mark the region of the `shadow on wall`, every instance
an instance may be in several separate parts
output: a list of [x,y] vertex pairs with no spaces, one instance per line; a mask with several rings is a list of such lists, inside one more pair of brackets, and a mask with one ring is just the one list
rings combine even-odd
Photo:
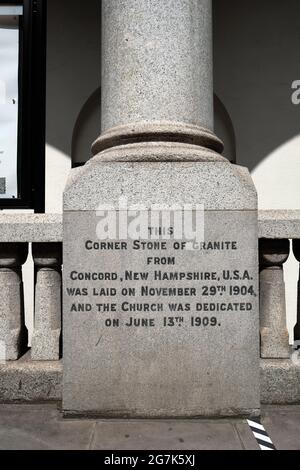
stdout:
[[76,167],[85,163],[92,156],[91,149],[92,144],[96,139],[99,134],[101,119],[101,88],[99,87],[89,98],[81,110],[77,119],[74,129],[72,140],[72,166]]
[[[91,94],[100,85],[101,75],[101,2],[97,0],[89,0],[85,3],[81,0],[50,0],[48,4],[47,45],[47,120],[46,137],[48,145],[71,157],[71,141],[74,126],[80,110]],[[93,139],[99,135],[99,128]]]
[[[71,143],[73,131],[80,110],[91,94],[100,85],[101,69],[101,63],[100,59],[101,51],[101,0],[89,0],[85,3],[81,0],[52,0],[47,3],[48,16],[47,23],[47,85],[46,108],[46,167],[46,212],[62,212],[62,195],[71,167]],[[85,149],[84,154],[90,157],[89,146]],[[92,137],[97,138],[99,132]]]
[[300,106],[294,106],[291,100],[292,91],[291,86],[293,81],[300,78],[299,46],[300,42],[300,0],[289,0],[285,3],[280,0],[214,0],[214,89],[226,107],[235,127],[237,152],[237,163],[246,166],[251,170],[277,149],[281,149],[281,158],[286,158],[286,165],[290,161],[288,154],[291,147],[280,148],[299,134]]
[[300,193],[299,189],[300,173],[300,134],[299,134],[273,151],[252,170],[252,177],[258,193],[259,203],[260,210],[277,209],[286,209],[295,210],[300,209]]
[[[215,91],[227,110],[233,123],[236,136],[237,163],[247,166],[252,170],[266,157],[276,149],[296,136],[299,131],[300,106],[293,105],[291,101],[291,85],[293,81],[300,78],[300,62],[298,56],[298,46],[300,42],[300,0],[290,0],[286,3],[279,0],[214,0],[214,51]],[[71,153],[71,141],[76,119],[91,95],[100,86],[100,0],[89,0],[87,9],[80,0],[50,0],[48,8],[47,118],[47,143],[70,157]],[[90,157],[90,148],[92,141],[99,135],[100,121],[97,126],[91,123],[91,138],[86,137],[88,145],[80,150],[84,158],[75,155],[74,161],[84,161]],[[228,159],[233,159],[231,151],[226,152]]]

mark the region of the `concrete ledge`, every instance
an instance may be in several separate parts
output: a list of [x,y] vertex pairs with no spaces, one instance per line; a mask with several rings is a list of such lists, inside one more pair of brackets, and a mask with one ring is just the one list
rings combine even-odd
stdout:
[[[50,242],[62,242],[63,238],[62,214],[6,214],[0,214],[0,242],[8,243],[27,242],[45,243]],[[259,211],[258,216],[259,238],[281,238],[300,239],[300,210],[286,210],[284,211]]]
[[296,365],[289,359],[279,359],[269,360],[261,360],[261,402],[264,404],[295,404],[300,403],[300,364]]
[[274,210],[272,211],[259,211],[258,216],[259,238],[269,238],[274,239],[279,238],[296,239],[300,238],[300,210],[284,210],[286,211],[278,210]]
[[62,220],[62,214],[4,214],[0,214],[0,242],[8,243],[29,242],[43,243],[54,242],[61,242],[63,237]]
[[35,402],[56,401],[61,400],[62,394],[62,361],[46,362],[32,362],[30,356],[29,352],[22,358],[15,362],[0,363],[0,403],[13,402]]
[[[63,366],[62,361],[46,362],[37,362],[31,361],[30,353],[27,353],[23,358],[15,362],[0,363],[0,403],[20,402],[25,403],[57,401],[61,401],[62,397],[62,378]],[[289,359],[279,360],[261,360],[261,402],[264,404],[295,404],[300,403],[300,365],[296,365]]]

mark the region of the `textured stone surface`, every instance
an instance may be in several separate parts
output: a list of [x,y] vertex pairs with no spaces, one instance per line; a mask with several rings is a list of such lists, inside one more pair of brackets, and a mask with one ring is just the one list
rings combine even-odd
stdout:
[[103,60],[102,97],[102,131],[122,125],[130,125],[134,128],[136,123],[168,122],[172,125],[178,123],[183,127],[187,123],[213,130],[212,25],[211,0],[151,0],[104,0],[102,11],[103,34],[102,41]]
[[6,242],[10,243],[17,242],[62,242],[62,214],[0,214],[0,242]]
[[23,402],[56,401],[61,399],[62,391],[62,362],[58,361],[54,362],[37,362],[31,361],[30,352],[17,361],[11,362],[0,362],[0,402]]
[[[113,416],[117,415],[146,416],[230,415],[256,412],[259,407],[259,354],[257,277],[258,273],[257,235],[256,227],[257,219],[256,211],[207,211],[205,215],[205,240],[237,240],[239,248],[237,252],[216,252],[206,256],[193,252],[178,253],[176,271],[188,271],[219,272],[220,284],[254,286],[254,295],[231,296],[227,293],[206,298],[208,304],[224,302],[251,303],[253,310],[218,314],[222,327],[193,329],[189,324],[190,318],[195,311],[194,299],[176,297],[163,299],[164,302],[191,302],[191,312],[184,314],[185,324],[183,328],[168,329],[161,326],[163,313],[145,315],[158,318],[155,328],[128,328],[124,325],[112,331],[104,327],[104,319],[114,317],[112,313],[102,314],[96,312],[96,302],[121,302],[121,297],[100,299],[93,296],[92,289],[102,287],[121,287],[120,273],[126,270],[145,272],[145,253],[133,252],[85,250],[85,240],[96,240],[97,216],[93,211],[97,201],[115,203],[120,195],[128,197],[129,202],[144,202],[147,208],[151,202],[194,202],[208,204],[209,208],[236,207],[256,208],[256,194],[250,183],[240,176],[239,169],[225,163],[210,164],[209,171],[205,163],[185,164],[166,163],[151,164],[105,163],[82,168],[80,186],[78,176],[69,184],[65,195],[64,284],[64,359],[65,367],[64,390],[64,411],[69,412],[87,412]],[[72,270],[83,272],[118,272],[118,282],[80,282],[69,279]],[[225,283],[222,277],[222,270],[249,270],[250,280],[232,279]],[[66,288],[89,288],[89,295],[67,296]],[[92,304],[92,312],[70,312],[79,304]],[[160,287],[162,283],[153,282],[151,268],[148,287]],[[164,282],[164,287],[182,287],[182,283]],[[116,317],[127,320],[129,315],[125,316],[118,306]],[[72,211],[71,201],[75,208],[91,209],[89,211]],[[158,295],[150,300],[155,303],[163,301]],[[194,283],[188,285],[200,288],[204,283]],[[142,303],[139,295],[131,303]],[[202,311],[200,317],[213,316]],[[152,251],[150,255],[163,255]]]
[[[16,401],[25,402],[37,402],[41,401],[46,402],[50,400],[58,401],[62,401],[62,374],[63,370],[62,361],[50,362],[31,362],[29,354],[15,362],[0,363],[0,402],[12,402]],[[300,365],[295,364],[290,360],[261,360],[260,365],[260,379],[261,399],[264,404],[295,404],[300,402]]]
[[[192,162],[211,163],[220,162],[226,163],[226,159],[214,150],[196,145],[170,141],[159,141],[157,142],[138,142],[119,146],[112,148],[107,148],[88,162],[92,164],[106,162],[150,162],[154,163],[161,162]],[[73,171],[72,173],[77,173]]]
[[278,239],[272,240],[260,239],[260,322],[261,346],[261,358],[290,358],[289,337],[286,322],[285,282],[284,284],[283,265],[288,258],[290,250],[289,245],[289,240],[280,240]]
[[27,330],[25,326],[25,320],[22,275],[22,265],[26,260],[28,252],[28,245],[22,243],[10,244],[0,243],[0,360],[17,360],[27,346]]
[[294,362],[290,359],[266,359],[261,361],[261,402],[267,404],[295,404],[300,402],[300,361]]
[[34,329],[33,333],[31,353],[33,360],[54,361],[59,359],[60,353],[61,321],[61,307],[62,303],[61,296],[62,282],[61,275],[62,253],[62,245],[59,243],[52,244],[33,244],[33,256],[36,268],[35,303]]
[[[188,203],[203,203],[206,210],[257,210],[256,194],[247,169],[231,165],[225,161],[213,162],[158,162],[154,163],[148,162],[139,163],[135,162],[124,162],[119,164],[107,162],[103,163],[93,161],[81,168],[71,172],[64,195],[64,211],[96,210],[100,204],[107,204],[118,209],[120,196],[128,198],[128,204],[142,204],[148,208],[153,204],[164,204],[168,205]],[[154,155],[158,148],[166,147],[162,144],[154,144],[148,144]],[[176,149],[168,146],[165,151],[169,156],[176,155]],[[131,146],[124,146],[122,150],[124,154],[130,154]],[[201,156],[201,150],[193,145],[192,152]],[[143,153],[142,143],[139,147]]]
[[296,210],[275,210],[271,211],[259,211],[259,238],[272,238],[287,239],[300,238],[300,211]]
[[[26,242],[30,241],[35,242],[61,242],[63,235],[62,214],[0,214],[0,242]],[[300,238],[300,211],[272,211],[258,211],[258,229],[260,238]],[[74,174],[78,173],[81,174],[81,169],[73,170]],[[211,157],[211,161],[219,155],[215,154]],[[125,158],[124,153],[118,158]],[[196,154],[194,159],[199,158]],[[191,154],[189,150],[187,156]]]

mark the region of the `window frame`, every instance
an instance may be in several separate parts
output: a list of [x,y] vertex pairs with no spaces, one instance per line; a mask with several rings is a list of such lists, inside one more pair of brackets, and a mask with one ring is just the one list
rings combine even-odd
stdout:
[[0,209],[32,209],[39,214],[45,212],[45,120],[46,84],[46,0],[0,0],[0,5],[23,5],[23,15],[20,19],[19,80],[18,140],[18,163],[17,167],[18,181],[18,197],[14,199],[0,199]]

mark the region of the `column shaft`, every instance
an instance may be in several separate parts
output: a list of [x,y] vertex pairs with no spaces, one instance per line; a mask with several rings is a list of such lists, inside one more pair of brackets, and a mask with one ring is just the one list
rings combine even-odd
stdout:
[[102,0],[102,112],[101,116],[102,136],[95,142],[93,152],[97,153],[107,147],[134,141],[167,140],[194,143],[217,149],[221,149],[221,143],[213,134],[213,83],[212,60],[212,9],[211,0]]

